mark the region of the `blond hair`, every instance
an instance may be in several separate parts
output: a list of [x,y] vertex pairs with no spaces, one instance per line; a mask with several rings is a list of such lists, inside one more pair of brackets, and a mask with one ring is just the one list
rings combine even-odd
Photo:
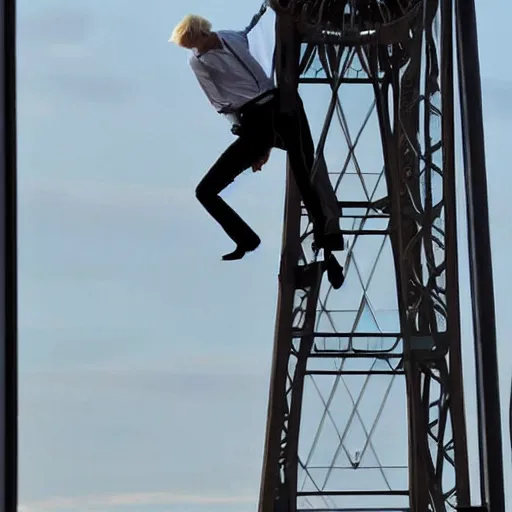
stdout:
[[191,14],[183,18],[174,29],[170,38],[169,41],[181,46],[182,46],[188,42],[195,40],[200,34],[209,34],[212,26],[210,22],[201,16]]

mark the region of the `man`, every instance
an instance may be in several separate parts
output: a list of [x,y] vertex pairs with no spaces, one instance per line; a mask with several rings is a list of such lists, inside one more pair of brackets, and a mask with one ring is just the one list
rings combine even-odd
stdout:
[[319,248],[337,249],[342,248],[343,240],[338,236],[324,235],[326,221],[319,198],[311,183],[309,174],[314,160],[314,147],[307,119],[300,98],[298,98],[299,110],[291,115],[284,115],[280,110],[279,98],[273,82],[250,52],[247,35],[264,11],[260,12],[244,31],[212,31],[210,22],[200,16],[188,15],[175,27],[170,40],[181,47],[192,50],[190,65],[206,95],[216,110],[232,120],[238,137],[220,157],[197,186],[196,195],[199,201],[236,244],[235,250],[223,256],[223,260],[237,260],[260,245],[260,238],[219,195],[237,176],[250,167],[256,172],[267,162],[272,146],[287,150],[296,182],[307,210],[314,224],[315,245]]

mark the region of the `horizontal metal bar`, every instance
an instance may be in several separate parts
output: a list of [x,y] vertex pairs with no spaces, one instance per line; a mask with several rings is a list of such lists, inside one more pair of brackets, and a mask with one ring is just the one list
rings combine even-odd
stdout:
[[362,215],[364,214],[358,215],[354,214],[350,215],[346,215],[344,214],[339,217],[342,219],[389,219],[389,215],[387,214],[380,214]]
[[308,358],[321,358],[344,359],[380,359],[384,360],[391,359],[401,359],[405,356],[400,353],[372,352],[364,352],[356,353],[352,352],[332,351],[315,349],[316,351],[308,355]]
[[[333,80],[328,78],[310,77],[303,77],[299,79],[299,84],[325,84],[327,85],[333,83]],[[342,84],[372,84],[372,79],[366,78],[344,78],[340,80]]]
[[[315,338],[349,338],[347,339],[356,338],[397,338],[402,339],[404,336],[400,333],[382,332],[384,333],[370,332],[342,332],[338,333],[328,332],[314,332],[312,335]],[[311,336],[310,332],[293,331],[293,337],[298,337]]]
[[[389,223],[390,216],[387,214],[379,214],[377,213],[372,215],[356,214],[347,215],[343,214],[338,217],[342,220],[352,220],[356,219],[365,220],[370,219],[383,220]],[[372,233],[371,230],[362,230],[361,234],[380,234],[385,235],[390,234],[391,230],[386,228],[387,229],[376,230]],[[357,234],[355,230],[341,230],[341,232],[347,234]],[[305,210],[300,213],[302,218],[309,218],[309,214]]]
[[[370,235],[368,236],[375,235],[389,235],[392,231],[389,229],[375,230],[367,229],[369,230],[351,230],[343,229],[339,231],[343,235]],[[302,214],[303,217],[309,216],[306,214]],[[345,218],[344,216],[340,216],[340,218]],[[358,217],[361,218],[367,218],[365,217]]]
[[301,509],[297,509],[297,512],[411,512],[411,508],[397,508],[399,507],[387,508],[380,507],[376,508],[327,508]]
[[[344,177],[348,175],[353,176],[379,176],[383,174],[383,172],[382,171],[376,172],[363,172],[349,171],[347,170],[343,172]],[[328,171],[328,175],[332,175],[339,176],[342,174],[342,171],[332,172],[333,171]]]
[[375,203],[363,201],[338,201],[338,205],[344,209],[355,208],[366,208],[371,209],[376,208]]
[[310,496],[312,497],[317,496],[321,497],[322,496],[409,496],[409,490],[383,491],[370,490],[368,491],[325,491],[297,492],[297,496]]
[[377,230],[346,230],[342,229],[341,231],[340,229],[341,234],[346,235],[386,235],[391,233],[391,230],[387,229]]
[[378,370],[374,371],[368,370],[369,371],[349,370],[309,370],[305,372],[305,375],[352,375],[356,376],[379,375],[402,375],[406,373],[402,370],[398,370],[394,371],[390,370]]
[[[385,219],[389,221],[390,215],[386,213],[379,213],[371,208],[364,206],[366,207],[360,207],[361,209],[365,208],[374,212],[370,214],[360,213],[361,214],[353,213],[347,214],[343,213],[340,217],[342,219]],[[304,217],[309,216],[308,211],[303,207],[300,214]]]
[[[347,470],[354,471],[354,466],[316,466],[308,465],[307,468],[309,470]],[[399,469],[408,470],[408,466],[385,466],[382,465],[378,466],[366,466],[357,468],[360,472],[362,470],[375,469]]]
[[[352,213],[354,214],[344,214],[340,215],[340,219],[359,219],[363,220],[372,219],[382,219],[389,220],[390,215],[386,214],[382,214],[376,213],[368,215],[363,213],[359,214]],[[301,217],[310,217],[306,210],[301,212]],[[385,230],[381,230],[382,234],[387,232]]]

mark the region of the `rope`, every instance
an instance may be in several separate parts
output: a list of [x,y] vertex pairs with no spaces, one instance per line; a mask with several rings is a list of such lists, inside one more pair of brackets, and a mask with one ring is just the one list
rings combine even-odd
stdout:
[[254,28],[261,18],[264,15],[268,8],[268,0],[264,0],[258,12],[254,15],[246,29],[247,33],[251,31]]

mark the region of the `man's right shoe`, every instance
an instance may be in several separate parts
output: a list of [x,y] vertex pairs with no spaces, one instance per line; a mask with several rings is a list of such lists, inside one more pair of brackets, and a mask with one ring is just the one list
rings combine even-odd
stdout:
[[338,262],[333,254],[331,253],[326,263],[328,280],[332,286],[335,290],[339,289],[343,284],[345,279],[344,274],[343,268]]
[[248,243],[239,243],[234,251],[230,253],[223,255],[222,258],[223,261],[234,261],[242,259],[246,253],[254,251],[259,246],[261,242],[260,238],[256,236],[256,237],[252,242]]

